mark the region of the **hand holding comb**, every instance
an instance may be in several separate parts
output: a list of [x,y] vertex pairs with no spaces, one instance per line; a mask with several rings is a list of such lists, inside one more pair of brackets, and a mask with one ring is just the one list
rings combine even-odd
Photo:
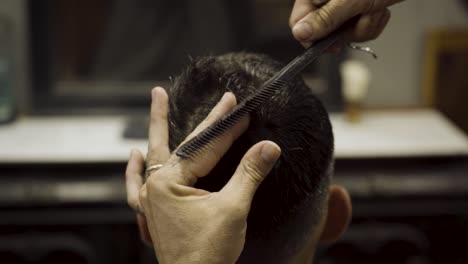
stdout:
[[[344,32],[347,27],[343,27],[320,40],[310,47],[301,55],[297,57],[272,77],[255,93],[248,97],[237,105],[234,109],[223,117],[187,142],[181,146],[176,151],[176,155],[183,159],[188,159],[195,155],[205,146],[210,143],[213,139],[218,137],[248,114],[256,109],[260,105],[268,100],[274,95],[276,91],[286,86],[305,68],[322,54],[335,43],[343,38]],[[375,56],[371,50],[349,45],[349,47],[366,51],[371,53]]]

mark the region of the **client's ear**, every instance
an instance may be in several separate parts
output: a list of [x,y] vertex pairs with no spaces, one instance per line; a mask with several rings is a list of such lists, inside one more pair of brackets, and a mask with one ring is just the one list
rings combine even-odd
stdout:
[[344,187],[337,185],[331,185],[329,190],[328,209],[327,216],[325,222],[324,228],[321,235],[320,240],[324,242],[332,242],[340,238],[340,237],[346,230],[351,219],[352,213],[352,209],[351,200],[348,191]]

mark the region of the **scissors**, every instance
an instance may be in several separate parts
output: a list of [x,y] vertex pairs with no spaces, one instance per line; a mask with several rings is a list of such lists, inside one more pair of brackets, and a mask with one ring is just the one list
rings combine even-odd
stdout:
[[[214,139],[218,137],[248,114],[268,100],[274,95],[277,90],[287,87],[290,82],[305,68],[329,49],[333,44],[344,40],[345,31],[349,28],[346,24],[324,38],[317,41],[300,55],[293,60],[273,76],[266,82],[253,94],[242,101],[229,113],[181,146],[176,151],[176,155],[183,159],[189,159],[195,155]],[[348,47],[366,52],[371,54],[377,59],[376,55],[369,47],[360,47],[347,43]],[[330,0],[313,0],[314,4],[319,2],[323,5]]]

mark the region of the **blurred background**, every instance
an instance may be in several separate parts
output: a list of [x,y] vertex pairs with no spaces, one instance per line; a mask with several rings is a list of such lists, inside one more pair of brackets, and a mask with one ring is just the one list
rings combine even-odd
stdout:
[[[285,63],[301,53],[303,49],[292,37],[288,24],[293,0],[187,1],[137,0],[132,1],[118,0],[0,0],[0,259],[2,263],[155,263],[154,253],[140,242],[133,212],[127,207],[124,180],[125,164],[132,146],[146,150],[146,134],[151,88],[157,85],[168,86],[190,58],[236,51],[264,52]],[[336,166],[335,181],[348,187],[353,198],[353,219],[349,231],[338,243],[322,246],[317,255],[317,263],[468,263],[468,65],[468,0],[411,0],[392,7],[392,19],[379,40],[363,44],[372,47],[379,57],[376,61],[369,55],[347,49],[338,54],[325,54],[303,73],[304,79],[325,104],[331,115],[336,141]]]

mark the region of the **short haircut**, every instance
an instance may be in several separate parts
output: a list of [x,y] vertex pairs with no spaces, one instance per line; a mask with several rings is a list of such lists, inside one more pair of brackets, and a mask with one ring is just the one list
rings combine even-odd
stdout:
[[[260,186],[253,200],[247,223],[246,245],[240,259],[251,261],[254,257],[270,263],[283,261],[295,254],[302,246],[302,242],[321,216],[322,205],[327,193],[329,180],[333,166],[333,136],[328,114],[320,102],[299,76],[288,86],[277,91],[273,97],[251,114],[249,127],[236,141],[208,176],[199,179],[195,186],[210,191],[219,191],[228,181],[236,169],[242,157],[251,146],[262,140],[270,140],[278,144],[283,152],[272,170]],[[230,91],[235,94],[239,102],[257,90],[281,68],[281,64],[264,55],[245,53],[232,53],[221,56],[212,56],[192,59],[186,69],[176,78],[173,86],[169,91],[170,148],[172,152],[185,138],[208,114],[225,92]]]

